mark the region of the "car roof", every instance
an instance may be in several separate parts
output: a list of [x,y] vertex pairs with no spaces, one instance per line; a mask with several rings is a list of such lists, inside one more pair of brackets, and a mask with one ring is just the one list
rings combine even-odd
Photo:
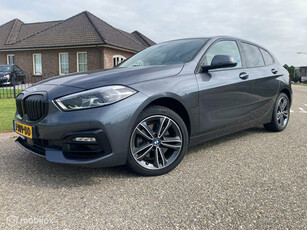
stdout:
[[218,36],[204,37],[195,37],[187,38],[177,39],[166,41],[158,44],[160,44],[174,41],[183,40],[200,39],[215,40],[223,39],[227,39],[238,40],[242,42],[251,44],[252,45],[258,46],[258,47],[263,49],[267,51],[268,51],[268,49],[254,42],[248,41],[248,40],[233,36],[225,35],[216,35]]

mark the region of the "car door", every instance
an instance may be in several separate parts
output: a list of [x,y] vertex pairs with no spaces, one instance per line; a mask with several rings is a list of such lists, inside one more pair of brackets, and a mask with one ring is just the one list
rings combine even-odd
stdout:
[[210,46],[200,62],[206,65],[210,65],[212,60],[215,55],[228,55],[234,57],[237,62],[237,66],[232,68],[225,68],[210,70],[204,73],[196,73],[196,76],[199,88],[199,128],[200,133],[205,133],[237,125],[249,120],[251,103],[252,84],[245,69],[242,66],[242,59],[237,40],[219,40]]
[[272,106],[275,101],[275,97],[279,88],[279,82],[277,79],[280,75],[281,70],[277,69],[280,67],[274,64],[274,60],[270,54],[266,50],[262,49],[255,45],[244,42],[240,42],[244,55],[245,65],[247,66],[250,79],[252,82],[252,92],[251,96],[253,107],[252,105],[251,111],[253,119],[258,119],[265,116],[268,112]]

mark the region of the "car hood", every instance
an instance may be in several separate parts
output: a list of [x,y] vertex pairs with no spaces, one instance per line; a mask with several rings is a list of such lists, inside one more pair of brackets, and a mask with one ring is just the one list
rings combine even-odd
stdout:
[[141,67],[121,68],[115,68],[107,70],[103,70],[81,73],[71,74],[63,76],[59,76],[47,79],[38,83],[38,84],[53,85],[58,85],[74,87],[85,89],[89,89],[103,86],[108,85],[113,85],[117,84],[124,85],[130,85],[132,84],[150,80],[160,78],[177,75],[182,69],[184,64],[175,64],[177,65],[161,66],[145,66]]

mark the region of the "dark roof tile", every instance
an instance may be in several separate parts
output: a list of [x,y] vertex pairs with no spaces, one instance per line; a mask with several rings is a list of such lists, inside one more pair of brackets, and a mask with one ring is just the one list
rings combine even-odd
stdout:
[[22,40],[30,36],[31,35],[35,34],[55,25],[61,22],[62,21],[53,21],[51,22],[45,22],[33,23],[25,24],[21,25],[20,32],[19,30],[18,40]]
[[[74,46],[95,45],[109,45],[127,49],[134,51],[141,51],[151,44],[139,39],[135,34],[131,34],[113,27],[107,23],[90,13],[86,11],[62,21],[58,21],[26,24],[17,19],[11,21],[1,26],[0,27],[0,50],[11,49],[26,49],[37,48],[60,47]],[[153,43],[150,39],[141,34],[146,39]]]
[[151,40],[147,37],[138,31],[133,31],[135,32],[130,33],[135,36],[137,40],[141,42],[141,43],[147,47],[157,44]]
[[7,42],[8,39],[15,23],[16,19],[15,19],[13,20],[12,20],[0,26],[0,49],[4,47]]

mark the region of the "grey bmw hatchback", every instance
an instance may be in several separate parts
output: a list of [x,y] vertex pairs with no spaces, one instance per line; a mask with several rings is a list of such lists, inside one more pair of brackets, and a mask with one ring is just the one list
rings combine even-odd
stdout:
[[16,99],[17,110],[14,122],[14,130],[20,135],[16,141],[21,147],[52,162],[92,167],[102,167],[128,164],[131,169],[140,174],[149,176],[165,174],[175,168],[182,160],[189,146],[255,126],[262,125],[269,131],[283,131],[289,122],[292,91],[288,73],[268,50],[254,43],[232,37],[218,36],[220,37],[183,39],[165,42],[146,49],[110,70],[81,73],[51,78],[30,87],[20,93]]

